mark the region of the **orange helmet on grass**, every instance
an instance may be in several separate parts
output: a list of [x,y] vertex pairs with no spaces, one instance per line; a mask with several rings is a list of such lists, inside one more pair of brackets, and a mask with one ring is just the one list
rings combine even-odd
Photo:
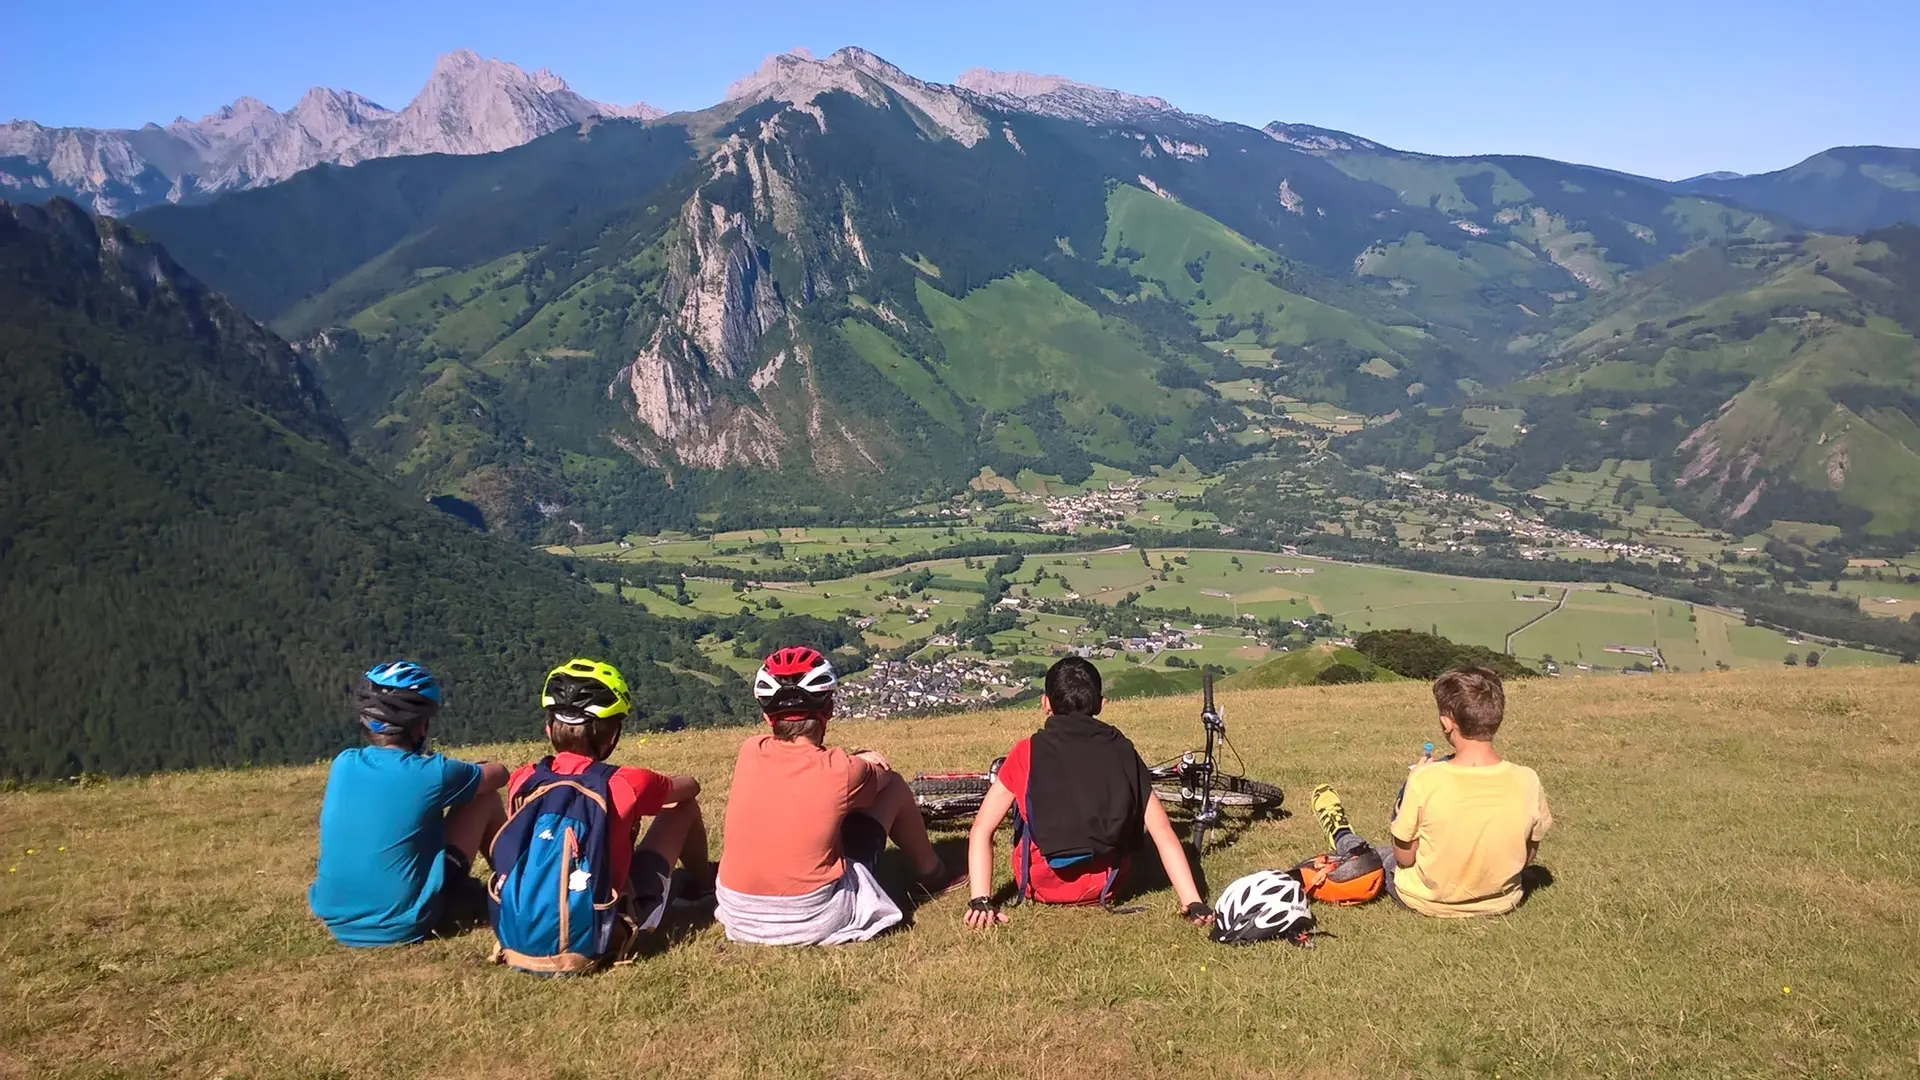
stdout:
[[1295,868],[1307,896],[1314,901],[1339,905],[1364,904],[1376,898],[1384,888],[1386,869],[1378,853],[1372,847],[1362,846],[1347,854],[1329,852],[1310,859]]

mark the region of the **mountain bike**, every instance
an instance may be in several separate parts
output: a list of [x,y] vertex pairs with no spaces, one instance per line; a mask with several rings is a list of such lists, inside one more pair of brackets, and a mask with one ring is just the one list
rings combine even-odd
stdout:
[[[1188,751],[1150,768],[1154,792],[1172,809],[1181,809],[1191,816],[1194,849],[1203,848],[1206,834],[1220,822],[1224,810],[1243,810],[1254,816],[1277,812],[1285,799],[1281,787],[1222,769],[1216,752],[1223,747],[1234,757],[1236,767],[1244,769],[1244,764],[1228,738],[1223,716],[1214,703],[1213,679],[1210,673],[1204,676],[1201,720],[1205,736],[1202,749]],[[995,760],[986,772],[919,773],[909,784],[917,806],[930,824],[968,818],[977,812],[1004,758]]]

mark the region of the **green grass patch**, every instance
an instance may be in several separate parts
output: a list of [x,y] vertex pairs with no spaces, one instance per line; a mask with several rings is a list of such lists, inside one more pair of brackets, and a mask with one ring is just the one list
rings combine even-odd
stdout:
[[[729,945],[717,927],[677,922],[662,949],[639,963],[585,979],[542,981],[488,964],[486,932],[377,952],[337,949],[305,909],[325,766],[177,775],[0,795],[0,903],[8,946],[0,951],[0,1058],[22,1077],[205,1075],[365,1077],[547,1075],[565,1061],[567,1076],[1028,1077],[1040,1061],[1097,1059],[1103,1075],[1490,1077],[1910,1076],[1919,1029],[1920,875],[1899,854],[1915,840],[1910,781],[1920,766],[1920,722],[1906,705],[1920,689],[1914,672],[1774,671],[1640,680],[1533,680],[1510,685],[1502,749],[1540,772],[1557,820],[1540,853],[1556,881],[1509,918],[1462,923],[1422,919],[1388,905],[1315,909],[1329,935],[1313,950],[1219,947],[1173,917],[1164,885],[1145,892],[1146,915],[1021,907],[991,936],[962,927],[963,895],[922,906],[912,928],[863,945],[789,951]],[[1296,814],[1247,827],[1201,860],[1213,891],[1252,869],[1291,865],[1324,845],[1303,801],[1313,783],[1334,783],[1363,835],[1378,837],[1407,762],[1434,733],[1432,701],[1424,684],[1227,692],[1220,700],[1247,773],[1283,785]],[[861,722],[834,737],[883,750],[904,772],[981,766],[1039,723],[1033,706],[968,715],[964,722]],[[714,852],[722,852],[731,762],[744,730],[628,736],[614,760],[699,776]],[[1155,761],[1199,744],[1196,696],[1116,702],[1105,712]],[[518,764],[540,751],[523,743],[464,751]],[[881,878],[904,889],[904,869],[889,857]],[[939,833],[940,850],[957,858],[963,836]]]

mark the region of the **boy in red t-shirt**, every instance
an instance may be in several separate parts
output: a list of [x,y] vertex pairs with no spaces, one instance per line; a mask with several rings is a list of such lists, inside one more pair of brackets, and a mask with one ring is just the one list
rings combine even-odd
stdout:
[[918,877],[915,890],[922,898],[943,892],[963,880],[936,856],[906,782],[881,755],[868,751],[853,754],[824,744],[826,723],[832,717],[836,679],[831,664],[815,649],[791,646],[774,652],[756,675],[755,690],[772,731],[746,740],[739,752],[728,797],[723,857],[718,874],[716,916],[730,940],[768,945],[833,944],[867,940],[904,920],[904,913],[874,878],[874,868],[890,837],[913,863]]
[[1214,916],[1200,895],[1184,849],[1153,789],[1148,769],[1127,737],[1096,718],[1103,705],[1101,676],[1092,663],[1080,658],[1065,658],[1048,670],[1042,704],[1047,723],[1033,736],[1015,743],[1003,760],[971,828],[969,862],[971,898],[964,921],[971,927],[988,928],[1008,921],[991,900],[994,834],[1010,812],[1019,814],[1012,869],[1022,896],[1042,903],[1074,905],[1111,902],[1130,855],[1150,838],[1174,890],[1182,917],[1198,925],[1208,925]]
[[[630,911],[640,930],[656,930],[664,913],[672,868],[676,861],[687,870],[690,883],[686,900],[697,900],[711,893],[713,876],[704,821],[696,799],[701,785],[690,775],[664,775],[638,766],[617,767],[610,785],[613,823],[606,863],[614,881],[625,883],[620,893],[632,905]],[[604,662],[575,658],[549,672],[541,697],[546,717],[545,730],[553,749],[551,770],[562,775],[582,774],[593,762],[606,760],[617,747],[632,700],[622,673]],[[534,763],[517,768],[508,780],[508,813],[517,808]],[[645,817],[655,819],[642,838],[638,830]]]

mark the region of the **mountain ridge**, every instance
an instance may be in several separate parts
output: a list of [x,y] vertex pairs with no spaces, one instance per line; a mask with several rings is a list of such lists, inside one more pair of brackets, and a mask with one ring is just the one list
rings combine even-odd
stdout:
[[180,116],[164,127],[151,123],[136,129],[48,128],[29,120],[11,120],[0,132],[0,192],[70,197],[101,213],[122,215],[155,203],[188,201],[279,182],[313,166],[428,153],[477,154],[501,150],[593,118],[653,120],[663,112],[644,103],[620,106],[585,99],[546,68],[529,74],[513,64],[462,49],[441,55],[420,92],[405,107],[393,111],[353,91],[314,86],[284,113],[248,95],[192,121]]
[[[743,473],[790,494],[760,505],[822,506],[853,496],[889,501],[946,491],[986,466],[1004,474],[1224,461],[1253,453],[1272,432],[1210,385],[1253,377],[1284,394],[1389,415],[1410,404],[1443,404],[1526,371],[1557,309],[1706,239],[1784,230],[1767,216],[1629,177],[1532,158],[1441,159],[1304,126],[1261,131],[1047,76],[972,72],[968,87],[923,81],[865,50],[847,47],[821,60],[801,51],[772,56],[718,106],[641,125],[597,124],[479,158],[407,158],[319,171],[204,206],[155,207],[135,218],[180,257],[297,337],[325,334],[314,355],[330,386],[359,403],[374,384],[400,396],[354,408],[359,443],[428,491],[481,505],[486,521],[558,543],[561,522],[634,529],[674,501],[591,495],[576,454],[603,474],[660,476],[679,493]],[[581,163],[640,177],[641,141],[680,132],[673,178],[588,193],[576,180]],[[397,208],[391,229],[343,251],[342,239],[400,192],[443,187],[475,193],[484,215],[415,204]],[[548,206],[590,207],[566,233],[506,226],[541,220]],[[568,399],[573,423],[528,403]]]
[[1833,146],[1784,169],[1747,175],[1712,173],[1677,182],[1675,188],[1716,196],[1782,215],[1816,229],[1857,234],[1901,223],[1920,224],[1920,149],[1871,145]]

